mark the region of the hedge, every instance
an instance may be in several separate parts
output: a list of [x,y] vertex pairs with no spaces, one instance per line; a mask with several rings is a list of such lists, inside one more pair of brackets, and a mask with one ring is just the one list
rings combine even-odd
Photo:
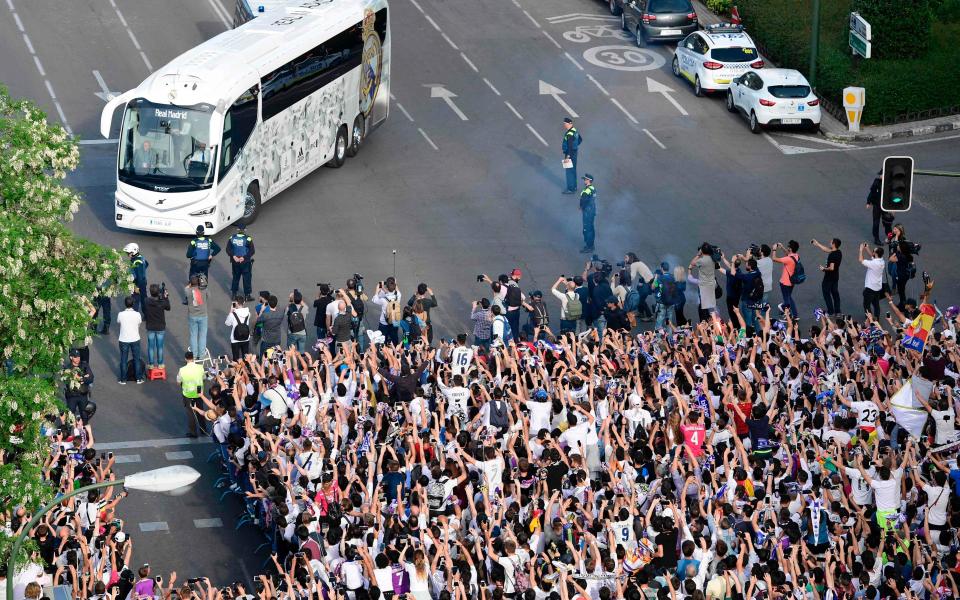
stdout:
[[[852,5],[849,0],[826,0],[821,3],[820,47],[816,88],[819,95],[834,104],[841,105],[842,88],[849,86],[863,86],[866,90],[866,104],[862,121],[865,125],[892,122],[910,114],[937,109],[949,109],[960,105],[960,77],[955,76],[960,62],[960,19],[954,18],[953,9],[959,0],[929,0],[933,17],[924,54],[917,58],[872,58],[866,60],[852,57],[848,46],[849,14]],[[796,69],[808,75],[812,5],[811,0],[738,0],[737,4],[745,27],[767,56],[779,66]],[[889,1],[888,10],[900,14]],[[901,0],[911,4],[919,0]],[[871,21],[876,37],[877,26]],[[881,0],[868,0],[877,4]]]

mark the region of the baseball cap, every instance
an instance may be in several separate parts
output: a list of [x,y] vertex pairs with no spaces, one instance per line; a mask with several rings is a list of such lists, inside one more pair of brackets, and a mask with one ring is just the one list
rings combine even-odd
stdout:
[[203,234],[205,231],[205,229],[203,225],[198,225],[196,229],[196,233],[199,235]]
[[588,173],[586,173],[583,175],[583,179],[588,179],[592,181],[594,179],[592,175]]
[[69,355],[72,359],[72,357],[80,357],[81,355],[79,349],[72,349],[69,351]]
[[113,538],[115,542],[120,543],[124,542],[127,538],[127,537],[126,533],[122,531],[119,531],[115,533]]
[[521,277],[522,275],[522,271],[518,268],[514,268],[511,273],[511,277]]
[[563,120],[564,123],[567,123],[572,124],[573,122],[572,118],[568,117],[565,117]]
[[243,230],[245,229],[246,225],[247,224],[243,221],[240,221],[236,223],[237,228],[242,231]]
[[539,290],[534,290],[531,294],[532,297],[541,297],[543,296],[543,292]]

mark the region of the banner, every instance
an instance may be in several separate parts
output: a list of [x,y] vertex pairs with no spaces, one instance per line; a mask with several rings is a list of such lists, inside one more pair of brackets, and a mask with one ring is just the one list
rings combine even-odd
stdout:
[[897,423],[914,438],[919,438],[928,415],[916,397],[915,391],[927,402],[932,391],[932,382],[918,376],[915,376],[906,382],[901,389],[892,396],[890,403],[893,415]]

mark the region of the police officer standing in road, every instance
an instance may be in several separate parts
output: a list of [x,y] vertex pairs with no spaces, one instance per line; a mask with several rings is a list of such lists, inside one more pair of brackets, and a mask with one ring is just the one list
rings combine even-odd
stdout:
[[135,289],[132,296],[134,303],[133,309],[142,313],[145,306],[145,295],[147,292],[147,277],[146,272],[149,264],[140,252],[138,244],[134,243],[129,243],[122,249],[129,256],[131,273],[133,277]]
[[593,182],[593,178],[591,174],[587,173],[583,177],[585,187],[581,192],[579,202],[579,207],[582,214],[582,221],[584,245],[580,253],[589,253],[594,251],[595,231],[595,223],[597,207],[596,204],[596,192]]
[[875,245],[882,245],[883,243],[879,236],[879,228],[882,221],[885,233],[884,240],[890,235],[894,219],[892,213],[882,210],[881,202],[882,186],[882,169],[877,174],[871,186],[866,203],[866,208],[872,208],[872,233]]
[[566,188],[563,193],[566,194],[572,194],[576,192],[577,188],[577,163],[579,146],[582,141],[581,137],[569,116],[564,119],[564,133],[562,141],[562,149],[564,160],[566,183]]
[[202,225],[198,225],[196,231],[196,237],[191,240],[187,250],[186,255],[190,260],[190,266],[188,279],[195,275],[201,275],[207,280],[211,259],[219,253],[221,249],[217,243],[211,238],[204,235],[205,229]]
[[83,418],[89,401],[90,387],[95,379],[88,364],[82,360],[80,349],[71,349],[69,353],[69,361],[63,370],[64,396],[67,407],[77,418]]
[[227,254],[231,257],[232,275],[232,281],[230,291],[231,297],[237,297],[239,285],[242,276],[245,301],[252,301],[252,265],[255,248],[251,237],[245,233],[245,224],[241,222],[237,225],[239,231],[229,238],[227,246]]

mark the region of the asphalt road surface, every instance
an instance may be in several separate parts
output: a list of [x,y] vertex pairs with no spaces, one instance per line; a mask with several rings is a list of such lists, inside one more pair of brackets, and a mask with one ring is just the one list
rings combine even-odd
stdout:
[[[524,290],[545,289],[561,274],[580,273],[584,262],[576,197],[561,195],[560,143],[562,117],[575,114],[583,139],[579,169],[593,174],[599,195],[597,253],[615,262],[632,250],[648,263],[688,261],[703,240],[740,252],[750,244],[799,239],[810,279],[795,295],[805,319],[822,303],[815,266],[825,256],[808,245],[811,238],[844,240],[841,291],[844,311],[858,313],[864,270],[854,262],[858,243],[869,238],[870,217],[863,205],[868,187],[884,156],[909,153],[923,169],[958,169],[958,135],[944,135],[893,144],[837,144],[815,135],[780,132],[752,135],[743,119],[726,112],[722,98],[695,98],[688,85],[670,74],[671,46],[638,49],[603,5],[590,0],[475,0],[398,0],[392,4],[393,94],[390,119],[341,170],[320,169],[267,204],[250,232],[255,239],[254,291],[268,289],[283,299],[296,286],[311,300],[318,281],[341,285],[354,272],[364,273],[368,286],[395,272],[404,294],[425,280],[439,296],[434,321],[443,337],[465,331],[470,302],[488,291],[475,277],[522,268]],[[119,231],[112,222],[116,147],[97,138],[99,115],[106,93],[126,91],[176,55],[227,28],[231,7],[218,0],[79,0],[6,0],[0,11],[0,79],[15,95],[32,97],[83,141],[82,165],[69,179],[87,198],[73,226],[81,234],[115,248],[136,240],[150,261],[149,279],[177,292],[186,279],[185,239]],[[114,382],[118,350],[114,334],[94,342],[95,399],[101,406],[93,425],[97,439],[123,457],[122,473],[187,461],[205,474],[187,494],[172,498],[133,494],[119,508],[136,540],[136,561],[149,561],[157,573],[177,569],[180,579],[207,574],[216,584],[249,579],[268,556],[252,552],[262,539],[253,528],[233,529],[241,504],[214,491],[215,470],[206,464],[210,444],[188,444],[177,390],[173,380],[120,387]],[[914,209],[900,219],[923,248],[917,266],[933,273],[941,305],[956,302],[958,291],[956,180],[917,178]],[[216,354],[226,351],[229,269],[224,257],[211,268],[210,348]],[[166,343],[168,370],[179,368],[187,337],[185,312],[174,296]],[[222,246],[230,231],[216,236]]]

